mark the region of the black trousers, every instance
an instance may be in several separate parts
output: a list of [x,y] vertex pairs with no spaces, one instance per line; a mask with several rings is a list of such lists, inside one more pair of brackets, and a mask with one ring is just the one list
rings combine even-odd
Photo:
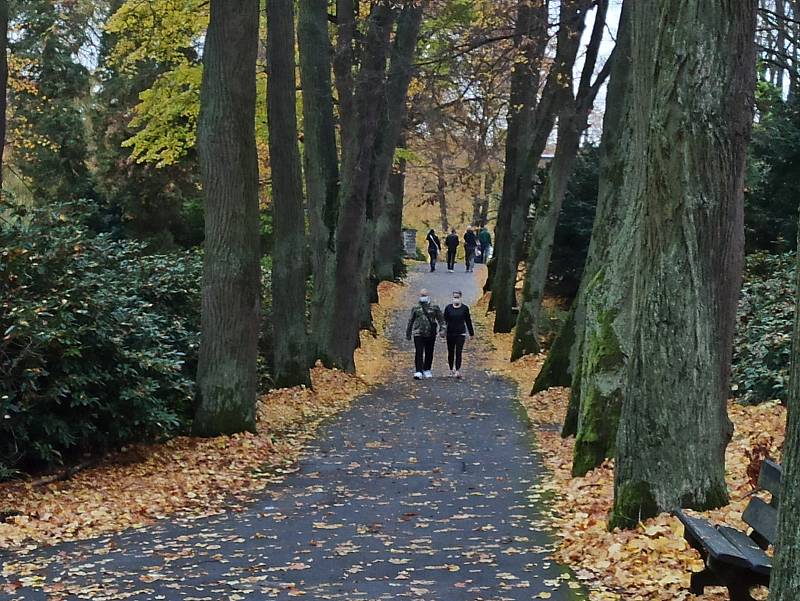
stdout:
[[463,334],[456,336],[447,336],[448,359],[448,363],[451,370],[453,369],[460,370],[462,363],[462,353],[466,338]]
[[475,247],[466,247],[465,257],[465,261],[466,269],[469,270],[473,269],[475,254]]
[[436,335],[432,336],[414,336],[415,352],[415,372],[422,372],[430,370],[432,366],[433,356],[436,339]]
[[456,257],[457,249],[448,249],[447,254],[447,266],[449,270],[453,270],[455,266]]
[[438,256],[438,250],[433,249],[429,249],[431,271],[435,271],[436,264]]

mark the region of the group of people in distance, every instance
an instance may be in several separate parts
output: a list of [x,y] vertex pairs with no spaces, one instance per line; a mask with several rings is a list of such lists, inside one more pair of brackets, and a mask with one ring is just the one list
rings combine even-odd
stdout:
[[[465,260],[466,272],[472,272],[475,261],[487,263],[491,257],[492,249],[492,240],[491,235],[485,226],[479,229],[477,235],[473,227],[469,224],[463,236],[463,240],[465,251]],[[447,249],[447,267],[449,272],[454,272],[457,251],[461,241],[454,227],[445,238],[444,245]],[[430,229],[426,238],[430,260],[430,271],[435,272],[438,258],[442,250],[442,244],[434,229]]]
[[414,379],[433,378],[432,370],[433,356],[437,335],[446,339],[448,354],[448,362],[451,375],[461,379],[462,354],[467,337],[474,337],[474,330],[468,305],[463,304],[461,291],[453,291],[452,302],[442,311],[438,305],[432,303],[428,291],[422,288],[419,296],[419,300],[412,310],[406,332],[407,339],[415,342],[415,366]]

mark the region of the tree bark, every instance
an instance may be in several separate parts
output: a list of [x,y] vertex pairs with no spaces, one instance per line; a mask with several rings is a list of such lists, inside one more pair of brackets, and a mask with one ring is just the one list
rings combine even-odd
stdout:
[[[376,219],[375,232],[375,254],[373,262],[373,268],[375,276],[378,281],[396,280],[403,275],[402,264],[403,255],[402,242],[402,227],[406,161],[401,158],[393,168],[388,179],[387,189],[380,213]],[[401,139],[398,145],[402,147],[405,142]]]
[[780,508],[778,515],[778,536],[775,546],[774,565],[770,581],[770,601],[793,601],[800,598],[800,509],[800,264],[796,268],[796,307],[793,341],[792,366],[790,384],[790,394],[787,417],[787,430],[782,455],[783,474],[781,487]]
[[255,135],[255,112],[256,98],[255,69],[258,39],[259,3],[255,0],[211,0],[209,25],[205,41],[201,104],[198,126],[198,145],[203,185],[206,194],[204,265],[201,326],[202,330],[198,370],[198,406],[193,426],[194,434],[205,436],[255,430],[255,405],[257,390],[257,351],[260,305],[260,279],[258,169]]
[[445,173],[444,154],[442,148],[438,147],[436,151],[434,165],[437,179],[436,196],[440,218],[440,223],[443,231],[449,231],[446,191],[447,186]]
[[541,204],[537,209],[531,238],[529,242],[526,272],[515,329],[511,360],[516,360],[527,354],[540,352],[539,335],[539,321],[557,224],[579,148],[581,136],[588,126],[588,120],[596,95],[608,74],[610,61],[604,67],[593,84],[592,80],[601,43],[603,38],[609,1],[602,0],[598,6],[576,97],[572,97],[572,72],[567,72],[564,77],[568,87],[559,116],[558,137],[554,159],[550,167]]
[[328,316],[334,291],[335,237],[339,206],[339,171],[332,90],[331,63],[332,50],[328,30],[327,4],[314,0],[299,0],[298,37],[304,125],[304,163],[310,237],[312,281],[310,328],[310,358],[312,363],[324,355],[323,348],[330,335],[326,328],[335,324]]
[[644,518],[680,507],[704,509],[726,505],[725,450],[733,429],[726,413],[732,344],[743,257],[743,194],[746,150],[751,127],[755,76],[755,48],[756,0],[721,2],[706,0],[651,0],[631,3],[632,42],[631,115],[633,135],[631,171],[623,193],[631,204],[642,207],[633,245],[628,250],[633,258],[630,343],[618,436],[615,478],[615,502],[609,526],[632,527]]
[[629,113],[631,69],[629,3],[623,3],[615,54],[608,90],[602,137],[597,211],[584,273],[576,300],[574,345],[570,355],[574,356],[570,401],[562,435],[577,434],[572,469],[574,475],[583,475],[614,454],[620,409],[629,326],[627,306],[631,272],[629,254],[635,229],[636,207],[623,193],[629,161],[632,157]]
[[8,41],[8,29],[9,13],[8,0],[0,0],[0,198],[2,198],[3,175],[4,159],[4,152],[6,140],[7,118],[6,114],[7,110],[8,59],[7,55]]
[[372,239],[367,231],[367,213],[371,169],[385,88],[386,65],[391,31],[395,16],[389,0],[382,0],[372,10],[364,43],[365,49],[354,96],[355,115],[352,124],[358,131],[354,134],[343,134],[345,159],[340,191],[340,209],[337,230],[336,246],[335,291],[329,313],[338,324],[338,328],[328,328],[323,361],[328,365],[352,372],[355,368],[353,352],[357,347],[363,309],[362,299],[366,298],[366,266],[370,265],[371,253],[365,248]]
[[[506,202],[505,217],[507,222],[502,229],[503,235],[497,232],[497,245],[495,249],[496,264],[494,268],[492,287],[492,299],[495,312],[494,332],[510,332],[516,324],[514,309],[516,302],[516,283],[519,264],[522,257],[523,245],[534,180],[539,162],[553,128],[557,111],[572,90],[566,82],[572,82],[571,75],[577,55],[588,9],[593,0],[566,0],[561,3],[559,28],[556,54],[535,112],[527,141],[523,143],[524,153],[519,157],[513,182],[504,182],[502,205]],[[501,225],[500,213],[498,213],[498,229]],[[511,186],[510,191],[506,188],[507,183]]]
[[520,56],[516,62],[512,73],[502,192],[495,229],[494,254],[489,266],[489,275],[483,291],[493,291],[489,308],[496,309],[498,296],[503,295],[501,301],[501,313],[496,314],[495,331],[509,332],[513,324],[505,323],[511,321],[516,270],[513,266],[514,242],[523,234],[526,209],[520,210],[521,205],[528,206],[530,190],[520,190],[519,180],[524,170],[532,131],[532,123],[540,80],[540,73],[548,40],[547,31],[549,2],[545,0],[519,0],[514,36],[514,44]]
[[297,132],[295,62],[294,3],[283,0],[267,0],[267,109],[270,152],[272,171],[273,249],[272,275],[273,381],[277,388],[311,384],[307,353],[305,316],[306,280],[306,250],[303,187]]

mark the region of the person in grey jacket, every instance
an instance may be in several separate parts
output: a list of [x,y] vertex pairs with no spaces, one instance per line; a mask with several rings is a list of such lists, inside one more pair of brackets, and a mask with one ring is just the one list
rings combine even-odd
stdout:
[[437,333],[444,330],[445,325],[442,312],[439,306],[431,303],[427,289],[421,289],[418,304],[413,308],[407,325],[406,336],[407,340],[414,340],[415,348],[415,366],[414,379],[433,378],[431,369]]

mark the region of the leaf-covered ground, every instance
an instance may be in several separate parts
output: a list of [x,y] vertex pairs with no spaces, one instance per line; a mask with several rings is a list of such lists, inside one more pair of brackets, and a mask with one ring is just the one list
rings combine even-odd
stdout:
[[[551,495],[537,486],[545,470],[533,449],[529,423],[517,401],[513,383],[486,372],[484,333],[468,343],[464,381],[444,376],[444,345],[439,342],[434,368],[437,378],[418,382],[411,379],[411,357],[403,337],[405,310],[395,314],[388,337],[392,344],[365,350],[393,361],[384,383],[371,389],[349,408],[324,424],[297,463],[287,464],[312,433],[297,425],[307,423],[290,410],[261,419],[285,425],[271,436],[239,437],[209,441],[178,441],[162,447],[156,470],[146,468],[151,457],[132,458],[130,467],[107,468],[108,483],[96,474],[74,490],[88,496],[68,503],[90,503],[91,511],[107,512],[108,535],[17,552],[13,557],[1,554],[0,599],[109,599],[228,600],[305,597],[310,599],[460,601],[582,600],[580,583],[553,558],[553,540],[545,507]],[[467,298],[477,296],[478,286],[473,275],[417,272],[412,279],[414,286],[426,286],[441,304],[455,288],[463,290]],[[172,513],[169,518],[114,534],[132,514],[113,508],[118,501],[142,511],[155,504],[168,505],[173,497],[184,500],[140,521]],[[39,532],[43,543],[63,540],[72,534],[64,529],[45,535],[32,526],[27,534]],[[303,405],[304,391],[293,391],[283,406]],[[90,524],[72,538],[100,533]],[[283,461],[262,467],[263,458],[276,455]],[[82,519],[80,510],[68,512],[70,524]],[[406,304],[414,303],[415,290],[404,291]],[[51,516],[37,514],[35,523],[49,523]],[[155,485],[158,480],[171,477],[176,485]],[[188,443],[190,459],[178,451]],[[50,496],[49,509],[57,508]]]
[[383,379],[390,365],[387,339],[382,334],[395,307],[403,299],[404,287],[384,282],[380,289],[382,304],[372,307],[378,336],[363,333],[361,347],[357,352],[357,376],[319,367],[312,370],[313,389],[299,388],[272,391],[259,401],[259,433],[207,439],[180,437],[161,444],[135,446],[110,456],[97,467],[80,472],[68,480],[37,487],[23,481],[0,484],[0,514],[15,514],[0,522],[0,549],[16,550],[93,537],[134,527],[140,527],[176,513],[186,516],[210,515],[247,502],[253,492],[282,477],[313,437],[321,421],[347,408],[353,400]]
[[[574,438],[562,439],[559,433],[566,410],[569,388],[554,388],[532,396],[527,396],[544,359],[543,355],[525,357],[514,364],[509,363],[512,339],[510,334],[496,334],[493,339],[492,370],[516,381],[519,387],[520,398],[536,428],[537,443],[549,472],[540,490],[554,494],[554,519],[559,540],[555,558],[574,568],[578,577],[591,587],[591,601],[728,601],[727,591],[721,588],[707,589],[703,597],[688,593],[690,571],[699,571],[704,566],[698,555],[684,540],[682,524],[668,513],[646,521],[635,530],[608,532],[606,520],[613,502],[613,461],[608,461],[582,478],[572,478],[571,471]],[[746,406],[730,402],[729,414],[735,426],[735,432],[726,454],[726,476],[732,503],[725,508],[700,514],[717,523],[722,522],[745,529],[740,516],[750,498],[752,469],[748,472],[752,456],[767,456],[779,460],[785,429],[786,411],[779,403]],[[766,590],[756,591],[760,598],[766,598]]]

